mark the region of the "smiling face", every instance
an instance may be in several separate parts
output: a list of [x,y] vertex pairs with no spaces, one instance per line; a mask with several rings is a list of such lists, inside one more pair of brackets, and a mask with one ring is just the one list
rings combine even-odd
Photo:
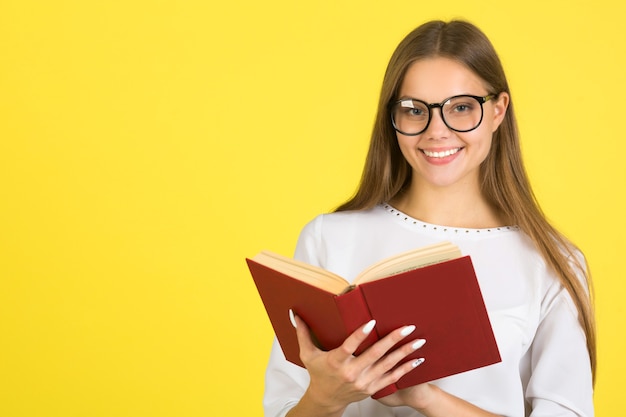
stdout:
[[[409,136],[398,132],[397,137],[400,149],[413,170],[412,185],[422,189],[427,186],[439,188],[457,185],[478,187],[480,166],[487,156],[491,147],[492,135],[504,118],[509,99],[508,94],[503,93],[483,103],[483,118],[481,124],[474,130],[467,132],[457,132],[446,126],[441,117],[440,109],[433,108],[431,112],[431,121],[426,130],[415,136]],[[461,63],[447,58],[437,57],[417,61],[409,67],[400,88],[398,100],[415,99],[428,103],[440,103],[447,98],[459,95],[485,96],[498,92],[490,91],[484,81]]]

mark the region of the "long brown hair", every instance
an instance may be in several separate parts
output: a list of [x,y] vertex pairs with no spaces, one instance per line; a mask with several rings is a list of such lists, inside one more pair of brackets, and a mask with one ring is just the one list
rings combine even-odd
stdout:
[[[389,113],[389,104],[396,100],[404,75],[411,64],[421,59],[432,57],[446,57],[461,63],[478,75],[494,92],[511,94],[500,60],[490,41],[476,26],[464,21],[431,21],[418,27],[404,38],[393,53],[385,74],[369,149],[360,184],[354,196],[335,210],[339,211],[367,209],[381,203],[390,201],[410,184],[412,169],[401,153]],[[576,255],[578,250],[547,221],[534,196],[522,161],[518,128],[511,101],[502,123],[494,134],[490,151],[480,170],[482,192],[492,205],[530,237],[550,268],[555,272],[571,296],[578,310],[580,323],[585,331],[594,380],[596,367],[596,336],[590,273]]]

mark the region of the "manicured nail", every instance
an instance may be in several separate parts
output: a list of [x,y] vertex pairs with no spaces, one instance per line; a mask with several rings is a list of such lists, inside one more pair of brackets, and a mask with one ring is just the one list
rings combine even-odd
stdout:
[[294,328],[297,328],[297,325],[294,314],[292,309],[289,309],[289,318],[291,323]]
[[417,367],[422,364],[425,360],[424,358],[420,358],[416,360],[412,363],[412,367],[414,368]]
[[401,335],[404,337],[407,336],[413,332],[416,328],[414,325],[404,327],[401,331]]
[[376,323],[376,320],[370,320],[363,328],[362,330],[364,334],[369,334],[373,329]]
[[416,339],[412,345],[413,350],[416,350],[422,347],[426,342],[426,340],[424,339]]

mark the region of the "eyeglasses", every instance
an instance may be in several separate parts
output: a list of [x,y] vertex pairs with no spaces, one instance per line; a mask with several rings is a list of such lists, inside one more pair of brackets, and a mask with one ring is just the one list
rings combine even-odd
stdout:
[[391,104],[390,112],[392,124],[396,131],[405,135],[412,136],[418,135],[427,129],[432,119],[432,109],[439,108],[443,122],[450,129],[457,132],[468,132],[477,128],[483,120],[483,104],[496,96],[494,93],[486,96],[460,95],[448,98],[439,103],[429,103],[416,99],[403,99]]

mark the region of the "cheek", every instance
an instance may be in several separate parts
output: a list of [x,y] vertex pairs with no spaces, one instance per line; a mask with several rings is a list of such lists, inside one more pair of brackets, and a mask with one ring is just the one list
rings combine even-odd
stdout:
[[493,137],[490,126],[481,126],[478,130],[473,131],[471,135],[466,134],[462,139],[472,154],[482,162],[488,155],[491,149]]
[[405,159],[409,159],[409,156],[417,150],[417,141],[413,138],[401,137],[397,136],[397,142],[401,152],[405,158]]
[[491,133],[487,133],[483,138],[481,138],[479,147],[480,149],[480,156],[481,162],[485,160],[489,154],[491,150],[492,144],[492,139],[493,135]]

